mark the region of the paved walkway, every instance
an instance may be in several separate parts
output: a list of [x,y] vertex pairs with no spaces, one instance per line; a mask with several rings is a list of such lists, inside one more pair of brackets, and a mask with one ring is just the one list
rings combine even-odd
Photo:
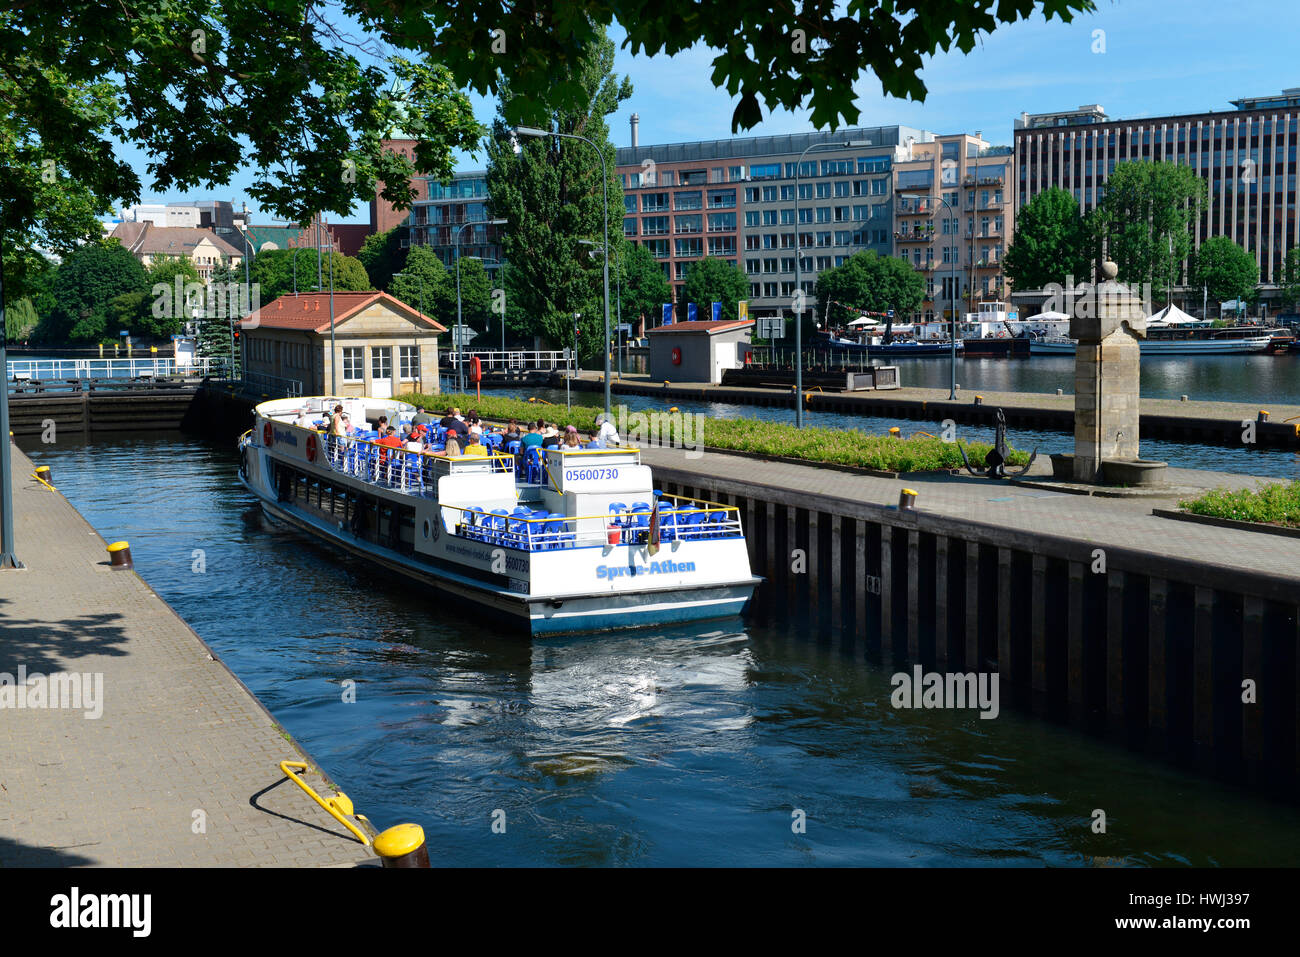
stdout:
[[[838,399],[847,399],[862,404],[864,413],[869,414],[873,404],[908,402],[923,403],[940,415],[949,406],[971,406],[977,393],[985,406],[1000,407],[1006,410],[1040,410],[1073,411],[1074,399],[1072,394],[1058,395],[1046,393],[999,392],[985,390],[959,389],[956,402],[948,402],[949,389],[902,388],[877,392],[827,393]],[[1220,420],[1237,423],[1245,419],[1254,420],[1262,408],[1270,413],[1269,421],[1275,423],[1294,418],[1300,422],[1300,406],[1277,403],[1241,403],[1210,401],[1157,399],[1142,397],[1140,410],[1144,415],[1206,420]],[[667,387],[642,373],[625,373],[621,378],[613,380],[611,390],[617,394],[621,386],[643,392],[697,391],[705,395],[719,394],[719,401],[726,401],[727,396],[750,395],[769,402],[773,396],[787,394],[789,390],[717,385],[701,382],[673,382]],[[578,374],[585,384],[603,381],[603,372],[584,370]],[[814,393],[811,407],[815,410],[818,393]]]
[[[102,693],[94,708],[70,709],[0,709],[0,866],[344,866],[376,859],[281,773],[277,764],[284,759],[311,761],[287,738],[253,695],[220,663],[186,623],[133,572],[110,569],[103,540],[62,496],[32,480],[31,461],[14,447],[14,470],[17,553],[26,570],[0,571],[0,672],[102,674]],[[324,797],[335,790],[316,773],[306,778]],[[85,717],[102,706],[100,718]]]
[[[901,488],[910,487],[918,491],[917,511],[1114,547],[1128,548],[1162,557],[1174,557],[1229,569],[1239,569],[1295,578],[1300,585],[1300,538],[1186,522],[1151,515],[1153,508],[1175,509],[1179,497],[1106,498],[1040,489],[946,473],[903,480],[872,477],[812,466],[766,461],[711,451],[696,459],[687,459],[683,450],[644,449],[642,458],[662,476],[664,469],[685,470],[728,483],[768,486],[806,508],[808,497],[816,494],[851,502],[896,506]],[[1269,480],[1235,474],[1169,469],[1169,483],[1185,488],[1250,487]],[[1050,463],[1035,462],[1032,477],[1051,477]]]

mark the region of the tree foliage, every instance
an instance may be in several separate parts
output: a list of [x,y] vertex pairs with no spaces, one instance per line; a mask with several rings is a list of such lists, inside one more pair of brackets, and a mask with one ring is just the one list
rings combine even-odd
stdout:
[[[266,250],[257,254],[250,264],[250,281],[258,285],[261,302],[267,303],[280,296],[293,293],[296,261],[296,286],[299,293],[316,291],[318,275],[321,281],[321,291],[329,291],[332,282],[334,291],[365,291],[373,288],[365,269],[357,258],[330,251],[320,255],[313,248]],[[334,274],[331,280],[331,263]],[[236,281],[242,281],[242,273]]]
[[1192,257],[1189,279],[1193,286],[1204,288],[1209,298],[1219,302],[1251,298],[1259,281],[1259,269],[1254,257],[1227,236],[1217,236],[1206,239]]
[[1300,245],[1287,251],[1284,259],[1281,278],[1281,291],[1283,301],[1291,304],[1300,309]]
[[116,336],[117,329],[109,330],[110,302],[123,293],[147,292],[147,278],[144,268],[131,253],[114,240],[103,244],[87,245],[70,254],[58,270],[52,290],[56,303],[50,331],[55,338],[75,342],[99,342],[107,335]]
[[874,251],[864,250],[848,258],[842,265],[820,272],[814,289],[828,326],[841,326],[858,317],[862,311],[881,312],[893,311],[900,317],[919,308],[925,296],[925,278],[902,258],[880,256]]
[[622,309],[624,321],[644,320],[647,329],[658,325],[661,319],[663,304],[673,302],[672,288],[659,262],[646,247],[627,243],[624,247],[624,255],[620,265],[622,276]]
[[38,322],[38,316],[35,308],[31,300],[27,298],[21,298],[7,305],[5,311],[5,332],[8,338],[13,341],[26,341],[36,329]]
[[[512,149],[510,128],[504,117],[512,115],[513,87],[503,88],[501,106],[488,147],[487,182],[492,215],[508,220],[502,242],[505,258],[509,262],[510,316],[524,320],[510,327],[526,335],[540,335],[554,343],[571,343],[575,312],[580,314],[580,351],[587,355],[599,354],[604,333],[602,255],[580,241],[604,243],[605,192],[602,187],[600,158],[587,143],[559,136],[522,140],[519,155]],[[580,84],[591,104],[557,113],[546,125],[556,132],[585,137],[602,152],[607,173],[610,262],[623,258],[622,215],[622,187],[605,117],[632,94],[630,82],[613,76],[614,44],[602,35],[595,38],[572,78],[564,82]]]
[[1085,220],[1072,193],[1058,187],[1053,187],[1032,198],[1017,215],[1014,238],[1003,257],[1003,269],[1012,285],[1018,289],[1041,289],[1052,283],[1064,286],[1069,276],[1077,283],[1090,279],[1090,242]]
[[688,315],[688,303],[697,304],[699,321],[711,319],[711,303],[719,301],[722,305],[721,318],[725,320],[738,318],[737,302],[749,299],[750,287],[748,278],[742,270],[723,259],[705,258],[689,264],[685,281],[681,287],[676,310],[676,318],[680,321],[685,321]]
[[1104,244],[1105,253],[1118,267],[1118,280],[1130,284],[1150,284],[1155,298],[1167,298],[1169,284],[1178,282],[1180,264],[1190,254],[1192,245],[1190,225],[1199,215],[1207,193],[1206,182],[1190,167],[1170,162],[1120,162],[1108,179],[1103,197],[1090,218],[1093,235],[1099,245]]
[[422,311],[445,325],[449,307],[453,317],[455,308],[455,293],[453,281],[442,261],[427,245],[410,248],[402,275],[394,275],[390,281],[389,293],[413,308]]
[[410,229],[406,226],[401,225],[382,233],[371,234],[364,240],[356,258],[362,263],[373,287],[378,290],[389,291],[393,275],[406,267],[409,250],[401,245],[405,241],[409,242]]

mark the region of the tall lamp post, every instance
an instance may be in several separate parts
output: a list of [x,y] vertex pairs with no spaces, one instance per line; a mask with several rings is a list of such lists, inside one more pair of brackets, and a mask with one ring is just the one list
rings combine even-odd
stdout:
[[457,351],[457,384],[458,392],[464,393],[464,364],[461,360],[460,352],[463,347],[464,335],[459,264],[461,256],[459,252],[460,236],[464,229],[470,226],[503,225],[507,223],[506,219],[498,218],[489,220],[475,221],[469,221],[460,225],[455,232],[455,240],[454,244],[456,269],[457,295],[457,329],[455,346]]
[[796,253],[795,284],[795,302],[798,306],[795,318],[795,409],[796,427],[803,428],[802,349],[802,321],[803,307],[802,272],[802,249],[800,244],[799,201],[799,184],[803,159],[808,152],[820,149],[838,149],[863,147],[869,145],[858,141],[813,143],[802,151],[795,165],[795,249]]
[[604,410],[607,419],[611,410],[610,353],[608,346],[610,339],[610,292],[609,269],[609,232],[608,223],[609,215],[607,166],[603,149],[590,139],[576,134],[557,132],[522,126],[514,127],[514,133],[518,136],[537,138],[542,137],[552,137],[579,140],[591,146],[597,153],[600,159],[602,171],[604,246],[603,288],[604,324],[604,340],[606,344],[604,360]]
[[[7,362],[7,335],[5,323],[5,307],[2,270],[3,235],[0,235],[0,570],[26,567],[16,558],[14,542],[14,512],[12,494],[12,458],[9,431],[8,377]],[[3,212],[3,200],[0,198],[0,217]]]

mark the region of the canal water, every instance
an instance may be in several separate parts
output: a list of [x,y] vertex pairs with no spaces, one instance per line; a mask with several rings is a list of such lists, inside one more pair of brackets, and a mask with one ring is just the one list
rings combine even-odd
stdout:
[[[423,594],[270,523],[238,483],[232,445],[179,434],[30,446],[35,462],[52,466],[59,489],[108,540],[129,539],[138,571],[193,627],[379,827],[412,820],[425,828],[434,865],[1282,865],[1300,859],[1300,818],[1294,810],[1150,761],[1076,732],[1005,710],[993,721],[972,711],[905,711],[890,707],[891,669],[863,661],[861,643],[828,642],[756,617],[697,626],[534,641],[501,632],[490,617]],[[1090,829],[1097,808],[1107,814],[1106,834]],[[355,682],[355,703],[344,703],[347,682]]]
[[[1140,445],[1143,459],[1167,462],[1170,466],[1262,476],[1285,480],[1300,479],[1300,454],[1292,450],[1246,445],[1232,447],[1198,443],[1142,438]],[[745,417],[794,424],[793,398],[789,408],[613,394],[613,407],[626,406],[628,413],[645,410],[663,411],[674,406],[684,413],[701,413],[708,417],[726,419]],[[942,422],[844,413],[805,411],[805,425],[839,429],[856,428],[871,434],[884,435],[890,427],[898,427],[904,437],[922,431],[937,435],[942,432]],[[1073,452],[1073,436],[1067,432],[1009,428],[1007,437],[1012,446],[1027,451],[1037,450],[1043,457],[1055,452]],[[532,396],[563,407],[567,399],[563,389],[494,388],[483,392],[496,396],[526,399]],[[994,441],[993,427],[961,424],[955,432],[958,441]],[[603,391],[574,391],[571,395],[572,403],[590,407],[603,407]],[[704,444],[708,444],[707,419],[704,428]],[[544,407],[539,407],[538,416],[545,417]]]

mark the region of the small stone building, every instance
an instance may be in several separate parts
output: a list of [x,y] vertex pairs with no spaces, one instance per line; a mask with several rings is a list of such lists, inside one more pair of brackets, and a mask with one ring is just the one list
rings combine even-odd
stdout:
[[411,391],[439,392],[437,336],[447,330],[441,324],[385,292],[334,292],[334,360],[337,364],[336,388],[331,390],[330,345],[331,337],[330,294],[313,292],[285,295],[261,307],[241,323],[246,379],[252,389],[271,395],[331,395],[385,398]]
[[704,382],[720,384],[723,371],[742,367],[751,348],[753,320],[721,320],[673,323],[652,329],[647,333],[649,348],[648,366],[650,378],[654,381]]

